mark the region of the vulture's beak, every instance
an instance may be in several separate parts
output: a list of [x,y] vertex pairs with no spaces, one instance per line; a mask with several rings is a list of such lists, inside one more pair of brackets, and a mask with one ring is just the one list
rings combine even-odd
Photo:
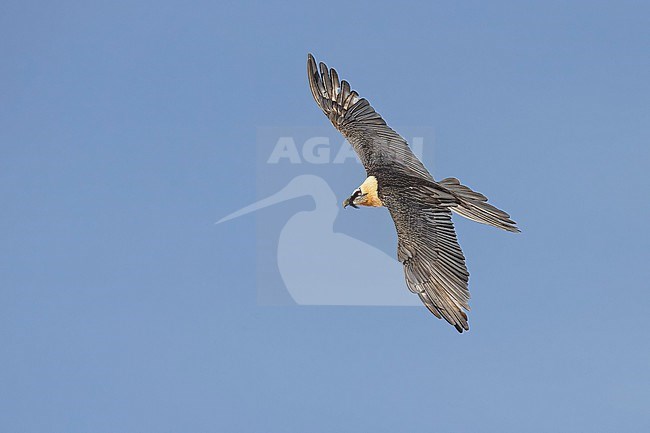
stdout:
[[350,206],[354,208],[358,208],[359,207],[355,205],[352,199],[352,197],[348,197],[343,203],[343,208],[345,208],[348,206]]

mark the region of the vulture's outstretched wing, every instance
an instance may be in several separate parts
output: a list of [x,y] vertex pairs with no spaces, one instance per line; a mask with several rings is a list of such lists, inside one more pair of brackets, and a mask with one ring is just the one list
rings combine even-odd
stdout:
[[469,274],[467,270],[463,253],[458,243],[451,217],[450,205],[454,203],[454,197],[448,193],[437,188],[435,184],[422,184],[417,186],[397,188],[389,193],[383,203],[388,208],[395,223],[398,235],[398,260],[403,263],[407,287],[414,293],[418,294],[422,301],[436,317],[443,318],[461,332],[469,329],[467,317],[463,309],[469,311],[469,303],[470,295],[468,289]]
[[399,170],[409,175],[422,177],[433,180],[429,172],[413,153],[404,139],[387,125],[366,99],[360,98],[357,92],[351,89],[347,80],[340,81],[336,69],[328,68],[322,61],[318,67],[313,56],[308,54],[307,69],[311,92],[316,102],[333,124],[344,136],[353,147],[368,173],[373,168],[390,165]]

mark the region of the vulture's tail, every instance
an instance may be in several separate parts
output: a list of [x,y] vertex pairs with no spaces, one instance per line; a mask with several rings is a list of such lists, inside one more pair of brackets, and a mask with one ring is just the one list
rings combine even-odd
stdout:
[[511,220],[509,214],[493,206],[487,202],[487,197],[480,193],[472,190],[468,187],[460,183],[458,179],[454,178],[446,178],[437,183],[444,187],[458,199],[458,205],[450,208],[452,211],[471,220],[481,223],[486,224],[512,232],[520,232],[515,222]]

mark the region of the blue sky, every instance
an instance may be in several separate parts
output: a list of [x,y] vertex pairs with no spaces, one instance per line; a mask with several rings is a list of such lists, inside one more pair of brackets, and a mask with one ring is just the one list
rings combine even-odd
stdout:
[[[0,430],[15,432],[360,432],[430,431],[453,432],[641,432],[650,429],[649,267],[650,113],[650,8],[643,2],[376,2],[232,4],[209,2],[5,2],[0,8],[0,285]],[[307,51],[337,67],[391,124],[435,128],[435,153],[425,160],[436,178],[454,176],[490,196],[519,222],[524,233],[516,236],[455,218],[472,276],[471,332],[461,335],[420,308],[258,306],[256,299],[256,223],[264,222],[264,211],[218,226],[213,221],[256,200],[256,131],[261,127],[322,127],[328,123],[312,101],[304,72]],[[379,227],[372,242],[388,252],[395,249],[391,225]],[[353,234],[351,228],[363,214],[342,213],[335,228]],[[359,184],[364,174],[350,166],[348,189],[335,191],[341,200]],[[282,208],[289,212],[310,204],[298,200]]]

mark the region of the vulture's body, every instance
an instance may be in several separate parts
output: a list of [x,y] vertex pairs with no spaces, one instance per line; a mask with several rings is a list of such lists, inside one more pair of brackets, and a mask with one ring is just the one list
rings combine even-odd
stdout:
[[307,66],[310,86],[314,99],[335,127],[341,132],[354,148],[367,172],[367,178],[343,205],[387,207],[394,221],[398,236],[398,260],[403,263],[406,281],[409,290],[418,295],[427,308],[438,318],[443,318],[461,332],[469,329],[465,310],[469,311],[468,273],[463,253],[458,243],[451,217],[452,211],[470,219],[513,232],[519,231],[507,213],[487,203],[487,198],[463,185],[455,178],[449,178],[436,182],[424,166],[415,156],[404,139],[389,127],[367,101],[350,88],[349,82],[339,80],[337,72],[321,62],[318,68],[313,56],[309,55]]

